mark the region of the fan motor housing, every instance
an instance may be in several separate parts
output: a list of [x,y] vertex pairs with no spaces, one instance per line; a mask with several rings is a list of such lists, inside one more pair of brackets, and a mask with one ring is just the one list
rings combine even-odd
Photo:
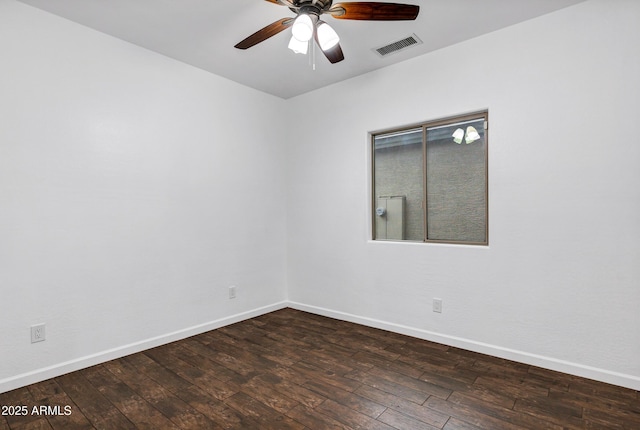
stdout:
[[319,8],[319,9],[323,9],[327,8],[332,5],[332,0],[303,0],[301,1],[294,1],[294,3],[298,6],[313,5]]
[[319,16],[324,12],[328,10],[332,4],[332,0],[305,0],[301,1],[295,1],[294,3],[298,9],[290,8],[294,13],[303,13],[315,15]]

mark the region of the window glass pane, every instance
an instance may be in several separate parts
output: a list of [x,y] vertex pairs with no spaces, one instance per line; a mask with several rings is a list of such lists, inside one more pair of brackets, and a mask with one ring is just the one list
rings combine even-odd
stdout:
[[486,242],[486,203],[486,143],[484,125],[484,118],[481,119],[427,129],[426,170],[427,194],[427,239],[434,240],[473,242]]
[[374,141],[374,197],[375,239],[404,240],[424,241],[424,224],[423,201],[424,192],[423,181],[422,128],[375,136]]

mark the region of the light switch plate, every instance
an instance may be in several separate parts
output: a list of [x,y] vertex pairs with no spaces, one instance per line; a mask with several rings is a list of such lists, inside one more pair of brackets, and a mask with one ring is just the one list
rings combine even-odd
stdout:
[[433,301],[433,312],[440,313],[442,313],[442,299],[436,298],[434,298]]

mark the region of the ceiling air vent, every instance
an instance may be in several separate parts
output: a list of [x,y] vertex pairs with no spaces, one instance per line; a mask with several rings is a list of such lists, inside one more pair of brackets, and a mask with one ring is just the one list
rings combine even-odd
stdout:
[[382,57],[392,54],[392,53],[400,51],[416,45],[422,44],[422,41],[414,34],[413,34],[405,38],[378,48],[373,49]]

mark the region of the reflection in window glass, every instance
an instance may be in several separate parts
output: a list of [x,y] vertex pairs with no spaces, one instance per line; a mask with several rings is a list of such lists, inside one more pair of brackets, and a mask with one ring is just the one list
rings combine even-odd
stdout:
[[426,160],[427,196],[427,239],[440,240],[474,242],[486,242],[486,218],[485,214],[486,200],[485,140],[484,119],[477,120],[439,127],[427,128]]
[[422,150],[423,132],[422,128],[396,133],[376,136],[374,141],[375,155],[375,179],[376,239],[415,240],[421,242],[424,238],[424,230],[423,199],[424,195],[423,178],[423,161]]
[[373,196],[374,240],[400,240],[482,244],[488,244],[487,229],[487,112],[450,119],[431,122],[415,128],[373,136]]

